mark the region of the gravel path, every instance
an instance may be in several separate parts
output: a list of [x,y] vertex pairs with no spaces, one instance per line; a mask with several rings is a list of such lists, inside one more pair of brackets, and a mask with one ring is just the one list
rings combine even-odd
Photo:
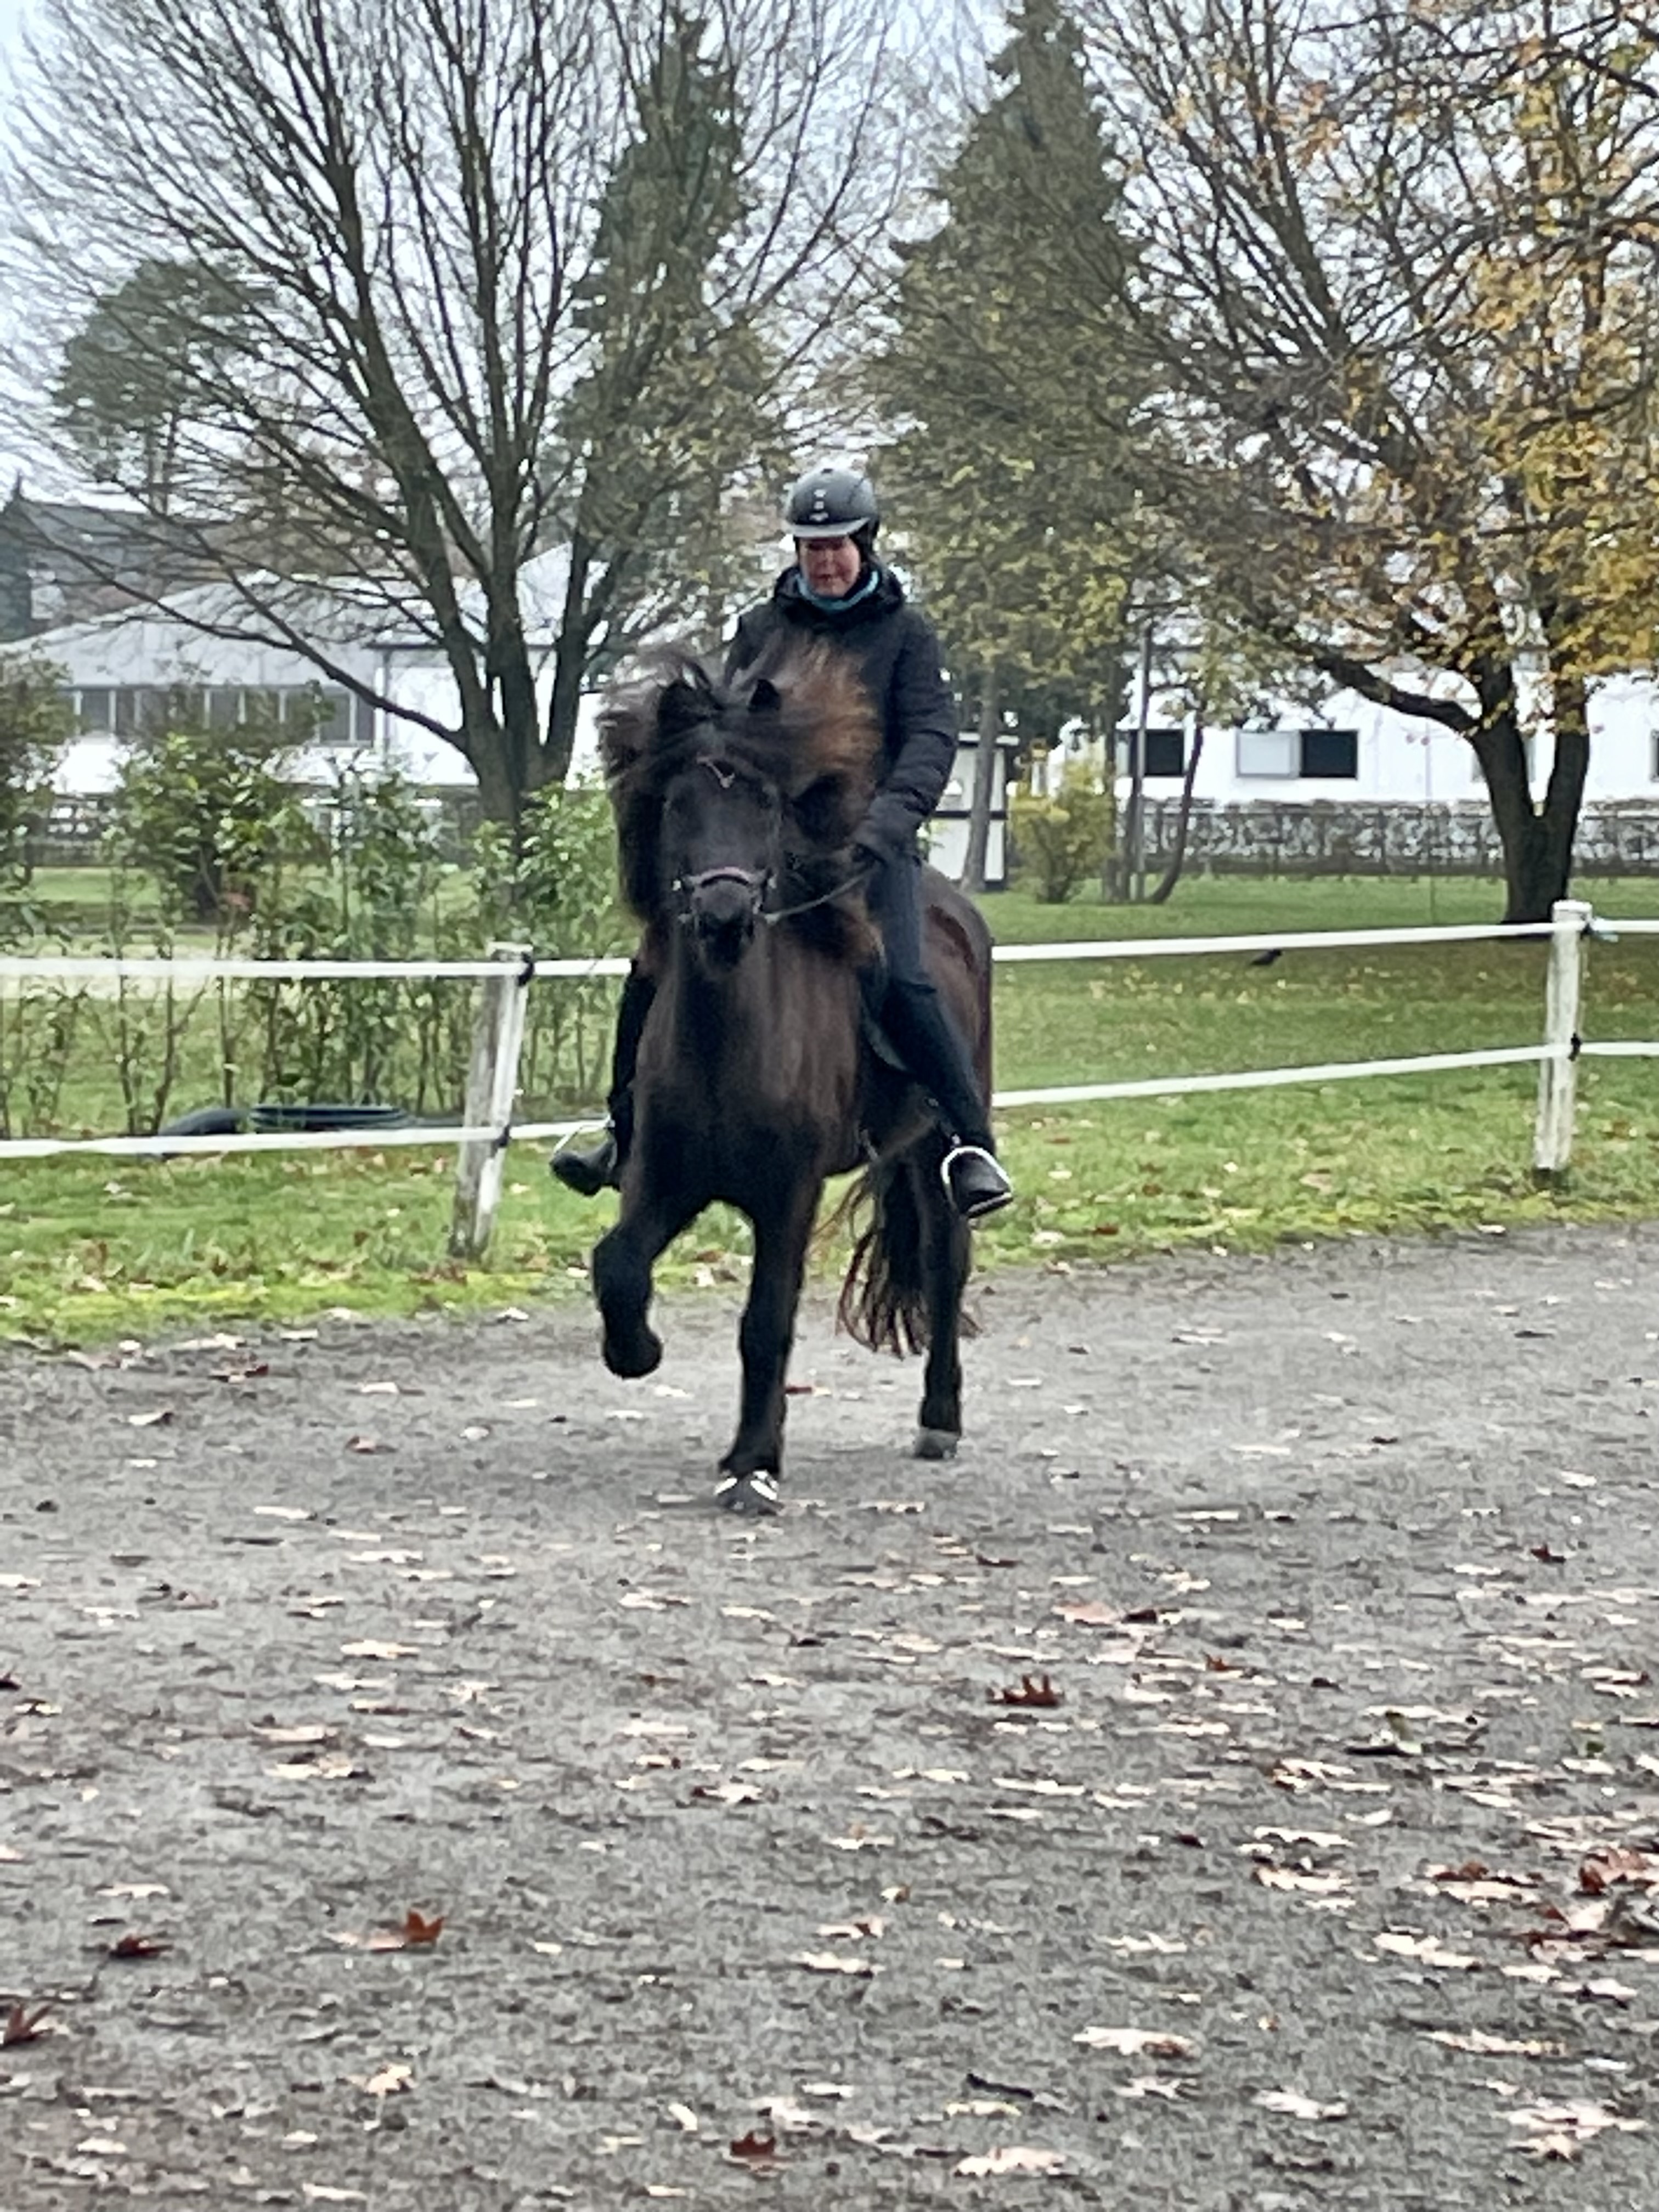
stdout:
[[638,1386],[605,1375],[586,1312],[227,1340],[75,1358],[0,1358],[0,2024],[40,2033],[0,2047],[0,2208],[357,2204],[392,2212],[775,2202],[801,2209],[1059,2203],[1206,2212],[1571,2205],[1576,2212],[1650,2212],[1659,2197],[1659,1540],[1654,1444],[1659,1231],[1620,1229],[1155,1263],[1086,1279],[1033,1273],[979,1286],[963,1455],[944,1468],[905,1458],[920,1374],[852,1349],[813,1307],[796,1351],[786,1514],[738,1526],[707,1503],[736,1401],[732,1312],[705,1301],[666,1308],[665,1367]]

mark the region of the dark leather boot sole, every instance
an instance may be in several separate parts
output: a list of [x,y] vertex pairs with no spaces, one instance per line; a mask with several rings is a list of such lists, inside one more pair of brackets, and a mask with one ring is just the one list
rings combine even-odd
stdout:
[[563,1150],[554,1154],[549,1163],[550,1171],[560,1182],[580,1195],[592,1198],[605,1188],[619,1188],[619,1158],[614,1141],[610,1140],[585,1151]]

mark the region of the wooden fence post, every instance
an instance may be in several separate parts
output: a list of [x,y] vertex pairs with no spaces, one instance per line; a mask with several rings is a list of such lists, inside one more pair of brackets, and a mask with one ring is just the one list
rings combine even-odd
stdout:
[[1571,1160],[1574,1128],[1583,941],[1592,920],[1592,907],[1585,902],[1565,900],[1553,903],[1547,983],[1544,1042],[1563,1049],[1560,1056],[1540,1061],[1534,1144],[1534,1179],[1545,1183],[1565,1173]]
[[448,1249],[452,1258],[481,1259],[488,1245],[503,1183],[506,1154],[505,1133],[510,1126],[525,1027],[532,954],[527,944],[491,942],[488,957],[502,963],[499,974],[481,980],[478,989],[472,1048],[464,1111],[464,1126],[497,1132],[497,1136],[461,1144],[458,1149],[455,1196]]

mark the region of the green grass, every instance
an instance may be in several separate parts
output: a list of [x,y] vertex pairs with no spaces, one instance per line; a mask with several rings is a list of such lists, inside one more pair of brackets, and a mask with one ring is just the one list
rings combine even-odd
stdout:
[[[1078,1268],[1182,1246],[1248,1250],[1336,1235],[1633,1217],[1659,1211],[1659,1097],[1650,1062],[1583,1063],[1577,1147],[1566,1187],[1539,1192],[1528,1173],[1535,1074],[1526,1067],[1018,1112],[1005,1117],[1006,1148],[1021,1193],[1017,1205],[977,1233],[981,1261]],[[537,1146],[515,1154],[489,1267],[460,1270],[444,1261],[453,1154],[401,1152],[165,1162],[7,1163],[0,1211],[0,1324],[32,1337],[80,1341],[253,1322],[294,1323],[339,1306],[376,1316],[443,1309],[490,1310],[536,1297],[585,1295],[585,1255],[611,1216],[611,1200],[585,1206],[550,1182]],[[1542,1028],[1542,945],[1480,944],[1290,953],[1267,968],[1240,956],[1007,966],[998,978],[998,1081],[1006,1088],[1403,1054],[1534,1041]],[[1219,880],[1184,884],[1168,907],[1124,911],[1084,901],[1057,909],[1007,893],[985,902],[1003,942],[1121,935],[1185,935],[1492,920],[1500,901],[1491,883]],[[1659,1034],[1659,945],[1643,940],[1590,949],[1583,1026],[1593,1037]],[[670,1253],[661,1279],[673,1285],[734,1279],[741,1272],[741,1225],[715,1212]],[[1602,912],[1659,914],[1659,884],[1595,885]]]

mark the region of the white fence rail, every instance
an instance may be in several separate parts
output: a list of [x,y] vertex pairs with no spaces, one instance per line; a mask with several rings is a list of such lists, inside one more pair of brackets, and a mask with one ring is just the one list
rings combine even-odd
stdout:
[[[493,1227],[510,1142],[564,1137],[592,1124],[588,1120],[514,1123],[528,987],[542,980],[624,975],[629,963],[622,957],[536,959],[524,945],[496,945],[485,961],[410,963],[0,957],[0,987],[33,981],[206,984],[217,981],[301,981],[349,978],[471,979],[478,987],[471,1060],[462,1125],[427,1124],[389,1128],[0,1140],[0,1158],[37,1158],[78,1154],[131,1157],[456,1146],[457,1182],[450,1249],[459,1256],[481,1255]],[[1174,957],[1547,938],[1549,943],[1543,1037],[1537,1042],[1407,1057],[1004,1091],[993,1102],[1000,1109],[1248,1090],[1537,1062],[1540,1070],[1533,1166],[1540,1178],[1560,1175],[1571,1160],[1579,1058],[1659,1056],[1659,1041],[1584,1041],[1580,1033],[1583,946],[1595,935],[1659,936],[1659,920],[1632,921],[1600,928],[1588,902],[1559,902],[1548,923],[1090,940],[997,946],[998,963]]]

